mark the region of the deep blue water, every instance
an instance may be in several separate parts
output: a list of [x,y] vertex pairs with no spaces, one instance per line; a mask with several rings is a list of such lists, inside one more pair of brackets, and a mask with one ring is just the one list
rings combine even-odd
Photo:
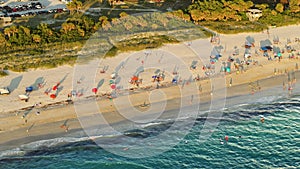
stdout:
[[[206,118],[198,118],[195,124],[189,133],[176,145],[168,151],[158,155],[145,158],[136,158],[136,159],[124,157],[111,153],[101,148],[89,140],[83,138],[71,141],[70,138],[59,138],[70,141],[65,144],[53,144],[53,146],[49,146],[51,142],[58,142],[59,139],[42,142],[32,144],[26,146],[37,146],[29,151],[23,151],[20,149],[11,150],[12,156],[2,157],[6,153],[2,152],[2,156],[0,162],[0,168],[62,168],[110,168],[122,169],[147,168],[252,168],[299,168],[300,164],[300,96],[292,96],[294,97],[280,98],[276,99],[269,102],[255,103],[237,106],[228,110],[225,110],[218,127],[211,131],[211,136],[203,143],[199,141],[199,135]],[[156,123],[141,130],[132,131],[132,140],[142,137],[151,137],[153,133],[165,130],[170,123]],[[121,141],[114,146],[122,152],[127,151],[122,148]],[[110,139],[122,140],[122,138],[116,136]],[[160,147],[153,147],[152,151],[159,150]],[[265,121],[263,124],[260,120],[263,115]],[[228,135],[228,142],[223,138]]]

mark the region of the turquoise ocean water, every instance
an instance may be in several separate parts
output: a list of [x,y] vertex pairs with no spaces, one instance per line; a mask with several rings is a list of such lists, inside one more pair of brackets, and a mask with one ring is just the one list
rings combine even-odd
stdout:
[[[175,146],[169,150],[159,155],[145,158],[135,159],[119,156],[111,153],[101,148],[86,138],[58,138],[51,140],[46,140],[33,143],[11,150],[1,152],[0,169],[21,168],[80,168],[84,169],[95,168],[121,169],[148,168],[251,168],[299,168],[300,164],[300,95],[294,95],[290,97],[262,98],[262,101],[239,105],[226,109],[217,128],[212,131],[212,135],[203,143],[199,141],[199,132],[202,128],[206,118],[198,118],[195,124],[189,133]],[[154,128],[156,133],[165,129],[168,124],[164,122],[158,122],[148,126],[140,130],[135,130],[131,137],[151,137],[154,132],[148,132]],[[124,151],[120,141],[116,147],[120,146],[120,151]],[[260,120],[263,115],[266,121],[262,124]],[[223,138],[228,135],[228,142]],[[58,142],[63,142],[66,144],[55,144]],[[26,146],[31,149],[25,149]],[[120,139],[116,135],[116,139]]]

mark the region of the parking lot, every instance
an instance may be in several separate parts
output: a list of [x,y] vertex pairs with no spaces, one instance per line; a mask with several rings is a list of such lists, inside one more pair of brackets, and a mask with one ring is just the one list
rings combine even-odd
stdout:
[[21,17],[26,16],[43,14],[52,13],[58,13],[66,11],[67,9],[65,4],[57,0],[50,1],[46,0],[30,1],[20,1],[22,2],[11,0],[6,0],[4,3],[4,0],[3,1],[3,2],[0,6],[0,15],[3,15],[7,17]]

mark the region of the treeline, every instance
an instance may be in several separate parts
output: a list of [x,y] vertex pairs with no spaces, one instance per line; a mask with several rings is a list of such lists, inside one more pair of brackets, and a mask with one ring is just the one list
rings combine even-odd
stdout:
[[[251,1],[237,0],[199,0],[193,2],[188,8],[170,12],[174,15],[185,20],[191,20],[196,24],[200,24],[205,26],[209,26],[213,29],[219,32],[226,33],[233,33],[243,31],[261,31],[262,28],[266,28],[268,26],[280,26],[298,23],[300,22],[300,0],[288,0],[290,1],[281,0],[282,3],[276,3],[275,5],[261,4],[255,4]],[[248,10],[253,8],[262,10],[263,15],[259,19],[257,22],[250,22],[246,14]]]
[[25,26],[21,26],[13,25],[4,29],[3,32],[0,32],[0,47],[3,49],[2,52],[9,51],[17,47],[22,47],[30,45],[31,46],[40,46],[45,44],[49,44],[59,42],[65,43],[72,42],[85,39],[89,37],[91,33],[95,32],[98,29],[95,22],[90,18],[86,16],[83,16],[79,18],[69,18],[66,22],[62,24],[60,29],[56,29],[49,27],[49,25],[42,23],[35,28]]
[[186,9],[173,12],[178,16],[184,19],[189,16],[191,20],[195,22],[204,21],[220,21],[235,20],[233,21],[247,20],[246,11],[251,8],[261,9],[266,15],[271,14],[274,16],[278,14],[299,14],[300,10],[300,0],[291,0],[288,2],[283,1],[283,3],[278,3],[273,7],[266,4],[255,4],[251,1],[235,0],[203,0],[201,1],[196,1],[192,4]]
[[[191,28],[195,28],[193,23],[189,22],[185,22],[171,14],[167,15],[163,13],[149,13],[134,16],[121,12],[118,18],[109,18],[103,15],[97,19],[88,16],[78,15],[73,15],[63,23],[60,27],[55,29],[44,23],[40,24],[34,28],[18,25],[13,25],[5,28],[0,34],[0,46],[2,49],[0,52],[0,70],[24,71],[31,68],[45,67],[50,68],[65,64],[71,64],[75,63],[77,56],[77,52],[81,50],[86,41],[90,38],[101,38],[107,40],[115,38],[113,37],[121,38],[121,41],[117,40],[113,43],[113,48],[105,56],[114,56],[119,52],[133,50],[141,50],[149,47],[153,48],[161,46],[164,43],[172,43],[177,40],[164,34],[170,34],[170,30],[177,30]],[[128,41],[126,38],[137,35],[137,33],[142,35]],[[152,32],[146,36],[141,34]],[[99,48],[100,44],[96,44],[95,48]],[[204,33],[197,38],[206,36]],[[98,34],[94,34],[97,30]]]

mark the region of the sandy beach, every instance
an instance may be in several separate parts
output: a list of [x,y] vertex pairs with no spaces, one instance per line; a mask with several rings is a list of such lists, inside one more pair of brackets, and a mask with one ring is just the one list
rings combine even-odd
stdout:
[[[236,35],[220,35],[221,43],[223,47],[222,56],[216,65],[227,61],[229,55],[231,57],[236,45],[241,53],[233,58],[243,60],[245,38],[249,35],[255,39],[255,46],[251,50],[253,54],[251,59],[255,60],[257,64],[251,64],[245,67],[245,71],[237,72],[232,65],[232,72],[225,75],[216,75],[208,79],[202,67],[209,63],[209,56],[211,49],[203,49],[206,44],[210,44],[210,39],[201,39],[190,42],[185,42],[178,44],[166,45],[159,49],[119,54],[118,56],[101,60],[92,77],[81,76],[74,73],[74,67],[66,66],[50,69],[29,70],[28,72],[18,73],[12,72],[7,76],[0,79],[0,87],[13,85],[14,89],[9,95],[0,95],[0,141],[1,149],[9,149],[22,143],[52,138],[61,135],[68,135],[74,131],[81,130],[81,126],[77,118],[92,118],[101,112],[109,123],[115,123],[127,119],[131,120],[135,118],[142,119],[146,116],[148,120],[157,116],[155,112],[180,109],[180,104],[187,106],[210,103],[213,99],[220,99],[224,96],[229,97],[244,95],[251,97],[262,91],[277,86],[282,86],[282,93],[289,93],[288,75],[293,76],[294,84],[300,75],[296,65],[300,64],[297,54],[300,50],[300,42],[295,42],[295,38],[300,37],[300,25],[295,25],[279,28],[270,28],[268,32],[235,34]],[[285,52],[282,59],[268,60],[259,50],[260,46],[259,41],[268,39],[272,40],[276,35],[281,39],[278,45],[282,50],[287,44],[287,39],[291,40],[291,46],[296,49],[294,58],[289,58],[290,53]],[[113,73],[123,60],[128,62],[120,70],[119,74],[123,78],[117,86],[118,97],[111,100],[107,96],[113,91],[109,81]],[[142,66],[147,68],[138,75],[144,80],[138,87],[127,83],[134,74],[136,69],[131,69],[129,65],[133,65],[134,68]],[[181,80],[177,85],[171,83],[174,76],[172,71],[176,65],[171,59],[179,59],[182,63],[178,70]],[[26,87],[37,85],[40,81],[42,85],[30,93],[28,102],[22,101],[17,97],[25,92]],[[166,76],[157,89],[157,83],[152,82],[152,77],[158,68],[165,71]],[[76,113],[74,104],[67,104],[68,94],[75,90],[77,93],[76,97],[71,97],[74,103],[85,108],[84,112]],[[196,69],[190,70],[189,65],[195,60],[199,61]],[[92,107],[96,102],[100,110],[96,113]],[[97,95],[92,93],[92,88],[98,87]],[[105,66],[109,66],[105,73],[99,73]],[[59,81],[59,87],[55,90],[51,90]],[[201,80],[197,81],[192,80],[199,75]],[[56,99],[50,98],[51,94],[56,94]],[[128,111],[133,106],[137,112]],[[217,65],[215,71],[219,74],[220,69]],[[254,54],[255,49],[259,51],[257,55]],[[204,111],[209,109],[202,107]],[[90,126],[102,124],[91,124]],[[166,101],[165,105],[161,104]]]

